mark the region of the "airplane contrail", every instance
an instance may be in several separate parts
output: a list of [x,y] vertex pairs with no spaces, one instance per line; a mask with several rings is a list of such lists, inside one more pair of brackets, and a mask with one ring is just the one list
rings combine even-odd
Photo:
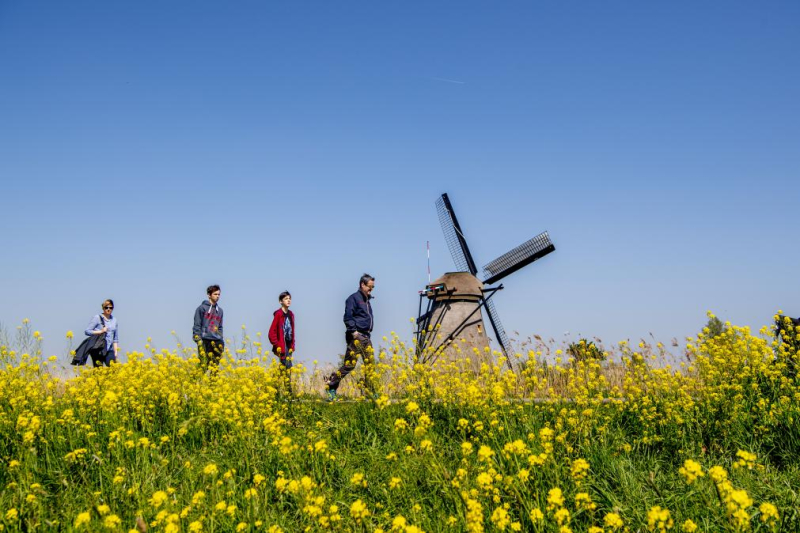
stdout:
[[466,84],[466,82],[462,81],[444,78],[436,77],[431,78],[436,81],[438,81],[455,84]]

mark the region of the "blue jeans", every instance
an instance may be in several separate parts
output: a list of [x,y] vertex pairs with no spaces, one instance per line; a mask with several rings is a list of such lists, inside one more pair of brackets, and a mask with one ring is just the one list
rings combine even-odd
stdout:
[[281,366],[280,371],[281,379],[283,380],[289,394],[292,395],[291,375],[291,371],[293,364],[293,354],[290,353],[290,355],[279,359]]

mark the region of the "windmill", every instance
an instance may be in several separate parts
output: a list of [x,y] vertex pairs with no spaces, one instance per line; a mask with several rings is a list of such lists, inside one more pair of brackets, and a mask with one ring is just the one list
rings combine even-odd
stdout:
[[[478,270],[447,194],[445,193],[435,202],[443,232],[457,270],[456,272],[449,272],[427,285],[420,295],[416,337],[417,345],[417,354],[421,362],[433,362],[455,341],[462,341],[467,349],[476,348],[480,350],[489,344],[483,321],[483,310],[510,367],[511,344],[497,313],[492,297],[505,286],[489,287],[502,279],[554,251],[555,247],[546,231],[525,242],[483,266],[483,282],[477,278]],[[423,312],[423,302],[427,297],[427,303]]]

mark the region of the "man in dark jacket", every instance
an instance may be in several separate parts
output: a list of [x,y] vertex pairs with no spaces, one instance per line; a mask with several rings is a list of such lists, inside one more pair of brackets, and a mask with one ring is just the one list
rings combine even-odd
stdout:
[[346,376],[355,368],[359,354],[364,362],[364,387],[371,396],[375,395],[374,376],[375,372],[374,363],[374,351],[371,341],[371,334],[374,322],[372,308],[370,302],[375,284],[375,278],[368,274],[364,274],[360,279],[359,290],[349,296],[346,302],[343,320],[346,328],[346,350],[343,363],[338,371],[334,372],[326,381],[329,400],[334,400],[341,381]]
[[208,299],[203,301],[196,310],[194,315],[193,338],[197,342],[201,368],[205,372],[211,366],[214,373],[224,351],[223,322],[223,311],[218,304],[221,292],[219,285],[212,285],[207,288]]

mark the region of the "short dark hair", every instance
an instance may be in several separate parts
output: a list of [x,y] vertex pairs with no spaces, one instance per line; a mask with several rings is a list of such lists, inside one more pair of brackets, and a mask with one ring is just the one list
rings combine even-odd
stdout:
[[291,298],[291,295],[289,291],[288,290],[284,290],[286,291],[281,292],[278,298],[279,302],[283,302],[281,301],[287,296]]
[[360,280],[359,287],[362,285],[367,285],[370,281],[374,281],[375,279],[374,277],[367,273],[365,273],[361,276]]
[[219,285],[213,284],[215,285],[210,285],[207,289],[207,294],[210,295],[215,292],[221,290]]

